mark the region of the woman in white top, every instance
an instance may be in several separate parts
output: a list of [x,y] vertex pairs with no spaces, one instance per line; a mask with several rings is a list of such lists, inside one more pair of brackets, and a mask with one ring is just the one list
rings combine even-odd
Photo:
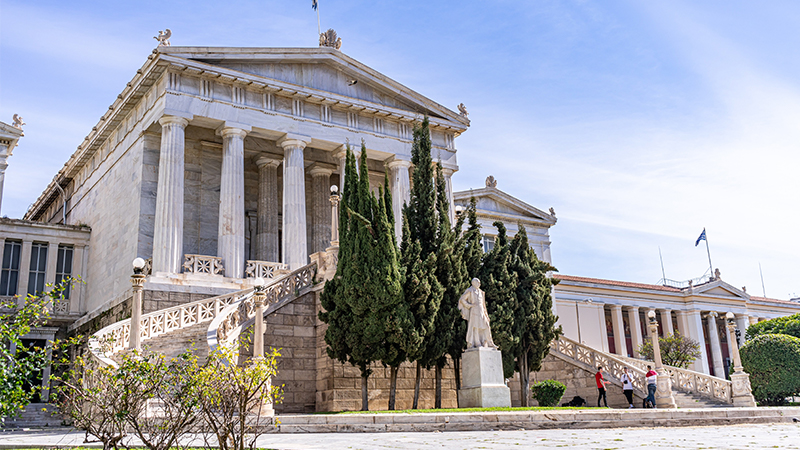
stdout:
[[623,367],[623,373],[620,378],[623,385],[623,392],[629,404],[629,408],[633,408],[633,387],[632,380],[631,376],[626,367]]

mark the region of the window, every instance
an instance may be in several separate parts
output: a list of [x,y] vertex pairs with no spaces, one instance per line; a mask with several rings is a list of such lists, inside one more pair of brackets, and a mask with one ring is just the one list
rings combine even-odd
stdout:
[[495,243],[495,238],[491,236],[484,236],[483,240],[483,244],[484,252],[486,253],[490,252],[493,248]]
[[48,243],[33,243],[31,253],[30,268],[27,294],[35,295],[39,295],[44,291],[47,260]]
[[[55,282],[57,286],[61,281],[69,278],[72,273],[72,269],[73,249],[71,246],[59,245],[56,266],[56,271]],[[67,284],[62,292],[62,299],[69,299],[70,297],[71,284]]]
[[0,272],[0,296],[12,296],[17,295],[19,275],[20,264],[21,242],[5,240],[2,264],[2,269]]

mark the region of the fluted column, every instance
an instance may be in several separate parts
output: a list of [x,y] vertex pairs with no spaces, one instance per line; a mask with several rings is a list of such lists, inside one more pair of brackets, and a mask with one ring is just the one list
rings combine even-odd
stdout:
[[674,334],[674,330],[671,313],[671,310],[662,310],[660,311],[662,330],[664,334],[664,337]]
[[334,152],[332,156],[337,162],[339,169],[340,178],[338,186],[340,194],[344,192],[345,171],[346,161],[346,146],[342,145]]
[[412,166],[410,161],[399,159],[395,159],[386,164],[390,172],[389,177],[392,199],[392,206],[395,224],[395,235],[399,244],[402,238],[402,207],[410,202],[410,183],[409,168]]
[[616,353],[624,356],[628,356],[624,329],[624,322],[621,305],[611,305],[611,313],[615,347],[616,347]]
[[0,211],[2,211],[2,205],[3,191],[4,179],[5,171],[8,167],[6,163],[0,161]]
[[323,251],[330,246],[331,236],[330,178],[333,172],[333,168],[319,163],[315,163],[308,172],[311,177],[312,195],[311,201],[312,209],[312,223],[311,227],[312,245],[311,253],[315,253]]
[[184,189],[184,154],[185,140],[184,131],[189,122],[186,118],[175,116],[163,116],[159,121],[162,127],[158,174],[158,179],[153,244],[153,273],[179,273],[181,269],[183,249]]
[[703,330],[702,317],[700,311],[695,310],[693,311],[682,311],[678,312],[679,322],[683,323],[683,327],[685,331],[685,335],[699,343],[700,356],[692,363],[690,368],[695,371],[707,374],[710,374],[704,335]]
[[736,320],[736,324],[739,331],[740,331],[741,337],[742,342],[744,342],[745,336],[746,331],[749,326],[748,316],[744,314],[736,314],[735,316]]
[[282,251],[283,261],[292,270],[299,268],[307,264],[308,259],[307,250],[307,232],[304,160],[303,151],[311,138],[289,135],[277,142],[284,150],[283,171],[283,202]]
[[757,324],[759,321],[758,317],[753,316],[749,316],[749,324],[752,325]]
[[451,177],[455,172],[455,170],[448,168],[443,168],[443,173],[445,181],[445,189],[446,195],[448,202],[448,212],[449,218],[451,225],[455,223],[455,209],[454,200]]
[[244,138],[249,130],[232,126],[224,126],[218,132],[223,138],[223,152],[220,182],[220,195],[217,256],[221,258],[225,271],[225,277],[232,278],[243,278],[244,274],[245,243],[244,226]]
[[279,262],[278,217],[279,213],[278,192],[278,182],[277,169],[282,161],[278,159],[264,156],[256,160],[259,171],[259,181],[257,211],[256,260]]
[[639,311],[639,307],[633,306],[628,311],[629,325],[631,329],[631,335],[634,357],[639,357],[639,349],[643,342],[643,338],[641,330],[641,325]]
[[709,336],[708,336],[712,354],[712,359],[714,370],[714,376],[724,379],[725,375],[722,354],[717,323],[718,314],[715,312],[710,312],[706,317],[708,326]]

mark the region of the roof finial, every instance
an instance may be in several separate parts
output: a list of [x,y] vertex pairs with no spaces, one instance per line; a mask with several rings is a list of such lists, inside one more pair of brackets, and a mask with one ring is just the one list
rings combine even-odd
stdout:
[[464,103],[460,103],[458,106],[458,109],[460,113],[460,115],[466,118],[470,115],[469,114],[466,107],[465,107]]
[[490,176],[486,178],[486,187],[489,188],[496,188],[497,186],[497,182],[494,177],[490,175]]
[[171,45],[169,39],[171,36],[171,31],[168,27],[165,31],[159,31],[159,32],[158,36],[153,37],[159,42],[158,46],[169,46]]
[[17,113],[13,114],[13,122],[14,122],[13,126],[16,128],[21,130],[23,125],[26,125],[22,117],[20,117]]
[[320,34],[319,45],[321,47],[330,47],[335,49],[340,50],[342,45],[342,40],[338,37],[336,32],[331,28],[325,32]]

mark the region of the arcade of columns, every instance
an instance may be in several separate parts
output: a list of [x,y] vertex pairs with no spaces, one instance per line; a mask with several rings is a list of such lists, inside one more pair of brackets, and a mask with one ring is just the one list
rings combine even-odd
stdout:
[[[311,141],[310,137],[288,133],[276,142],[284,151],[283,160],[264,155],[256,160],[259,175],[255,258],[262,261],[278,262],[278,213],[282,212],[282,261],[291,271],[308,263],[307,228],[311,222],[312,253],[324,250],[330,243],[331,231],[330,176],[338,170],[329,164],[313,163],[308,171],[312,188],[310,203],[312,208],[310,222],[306,209],[306,194],[304,149]],[[186,118],[166,115],[158,120],[162,128],[153,245],[153,273],[177,274],[181,272],[183,252],[184,155]],[[226,123],[216,131],[223,138],[217,257],[221,258],[226,278],[243,278],[245,274],[244,147],[244,139],[251,130],[247,125]],[[401,235],[401,209],[403,204],[409,201],[410,189],[409,170],[412,162],[395,157],[387,162],[393,200],[393,208],[397,237]],[[277,169],[283,164],[283,204],[279,206],[275,190],[278,178]],[[339,162],[340,188],[344,182],[345,146],[332,155]],[[445,169],[447,192],[452,204],[451,169]]]
[[[638,350],[645,338],[649,337],[648,327],[642,327],[641,317],[645,317],[650,310],[655,311],[660,325],[661,336],[666,336],[677,332],[700,343],[701,347],[701,355],[694,364],[695,370],[705,373],[710,373],[706,345],[710,348],[713,373],[717,376],[721,376],[725,373],[723,353],[718,322],[723,319],[726,312],[706,311],[675,311],[677,318],[677,331],[674,325],[672,316],[673,310],[627,306],[613,304],[608,306],[611,314],[611,331],[613,331],[614,353],[626,356],[639,357]],[[759,318],[741,314],[736,314],[736,328],[744,333],[748,326],[758,322]],[[627,315],[633,354],[628,356],[626,338],[625,321],[623,315]]]

